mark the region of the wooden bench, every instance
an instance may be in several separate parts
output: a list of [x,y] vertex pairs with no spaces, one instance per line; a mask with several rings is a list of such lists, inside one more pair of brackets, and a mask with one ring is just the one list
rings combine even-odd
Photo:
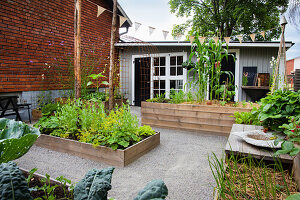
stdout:
[[19,110],[27,110],[28,112],[29,120],[31,124],[30,107],[31,104],[28,103],[24,104],[17,104],[19,96],[0,96],[0,118],[8,116],[16,115],[15,121],[22,121],[21,117],[19,113]]

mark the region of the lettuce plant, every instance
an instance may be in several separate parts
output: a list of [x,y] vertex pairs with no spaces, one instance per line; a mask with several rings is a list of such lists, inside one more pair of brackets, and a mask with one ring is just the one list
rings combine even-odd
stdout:
[[0,163],[2,163],[14,160],[24,155],[31,147],[39,136],[40,134],[39,130],[30,126],[27,125],[21,122],[16,121],[3,118],[0,118]]

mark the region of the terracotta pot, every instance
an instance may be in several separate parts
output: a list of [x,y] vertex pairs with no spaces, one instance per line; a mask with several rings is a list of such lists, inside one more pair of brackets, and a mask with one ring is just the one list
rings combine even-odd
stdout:
[[212,105],[212,101],[209,101],[205,103],[208,105]]
[[39,120],[43,115],[42,116],[42,111],[37,109],[32,109],[32,120]]

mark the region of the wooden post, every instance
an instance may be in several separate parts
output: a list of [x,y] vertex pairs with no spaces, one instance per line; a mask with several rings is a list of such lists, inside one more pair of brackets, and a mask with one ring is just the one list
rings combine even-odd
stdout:
[[116,41],[117,23],[117,0],[113,0],[114,5],[113,6],[113,14],[112,21],[111,36],[111,40],[110,55],[110,59],[109,78],[109,110],[112,110],[114,106],[114,90],[113,85],[114,81],[115,63],[115,47],[114,45]]
[[74,87],[75,93],[75,97],[76,99],[81,97],[81,58],[80,54],[81,46],[81,1],[83,0],[75,0],[75,4],[74,23],[74,65],[75,83]]

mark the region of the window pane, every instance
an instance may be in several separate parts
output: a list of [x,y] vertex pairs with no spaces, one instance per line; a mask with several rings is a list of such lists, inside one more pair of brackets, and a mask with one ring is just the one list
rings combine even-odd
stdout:
[[155,57],[154,60],[154,66],[159,66],[159,57]]
[[166,64],[166,58],[164,57],[160,57],[160,66],[165,66]]
[[160,76],[165,76],[166,75],[165,72],[165,67],[160,67]]
[[159,89],[159,81],[158,80],[154,80],[154,89]]
[[165,90],[160,90],[160,94],[163,95],[165,94]]
[[172,56],[171,58],[170,56],[170,65],[176,65],[176,56]]
[[183,80],[177,80],[178,87],[176,88],[180,89],[183,89]]
[[170,67],[170,76],[176,76],[176,67]]
[[183,75],[183,68],[181,67],[177,67],[177,75]]
[[178,56],[177,59],[177,65],[182,65],[183,61],[183,56]]
[[155,67],[154,77],[155,76],[159,76],[159,67]]
[[155,97],[159,94],[159,90],[154,90],[153,93],[153,97]]
[[165,80],[160,80],[160,89],[165,89]]
[[170,80],[170,89],[175,89],[176,88],[176,84],[175,80]]

